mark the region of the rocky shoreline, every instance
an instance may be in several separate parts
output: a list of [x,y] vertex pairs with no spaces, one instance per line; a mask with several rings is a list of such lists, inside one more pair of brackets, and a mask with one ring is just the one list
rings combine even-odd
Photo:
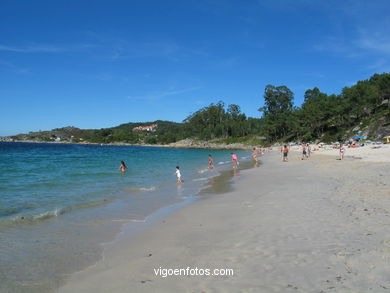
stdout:
[[195,149],[205,149],[228,150],[249,150],[256,146],[239,143],[226,144],[224,143],[219,143],[197,140],[189,139],[185,139],[173,143],[162,145],[164,144],[132,144],[123,142],[109,143],[103,143],[81,142],[79,143],[67,141],[48,141],[26,140],[4,140],[1,142],[8,142],[31,143],[39,143],[62,144],[90,145],[97,145],[120,146],[138,146],[153,147],[172,148]]

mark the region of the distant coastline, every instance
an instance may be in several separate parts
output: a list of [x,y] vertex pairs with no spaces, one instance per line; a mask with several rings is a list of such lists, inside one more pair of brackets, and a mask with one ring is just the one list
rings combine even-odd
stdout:
[[25,143],[48,144],[63,144],[86,145],[91,145],[114,146],[130,146],[153,147],[169,148],[188,149],[204,149],[227,150],[249,150],[256,146],[251,145],[247,145],[240,143],[234,143],[230,144],[222,143],[212,143],[212,142],[188,139],[168,144],[146,144],[142,143],[134,144],[122,142],[103,143],[85,142],[58,141],[49,141],[27,140],[19,140],[12,139],[8,140],[0,140],[0,142],[17,143]]

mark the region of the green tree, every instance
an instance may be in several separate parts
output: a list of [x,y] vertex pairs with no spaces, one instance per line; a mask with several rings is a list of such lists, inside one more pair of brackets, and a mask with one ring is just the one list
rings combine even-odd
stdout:
[[294,95],[292,91],[286,86],[282,86],[276,87],[272,85],[267,85],[265,89],[264,97],[265,103],[265,107],[261,110],[264,112],[264,116],[270,115],[283,114],[287,113],[293,109],[293,101]]
[[274,141],[286,136],[292,128],[291,121],[292,117],[293,103],[294,94],[288,87],[284,86],[280,86],[276,87],[272,85],[267,85],[265,89],[264,96],[264,107],[259,109],[259,110],[263,112],[263,118],[265,122],[265,133],[269,141]]

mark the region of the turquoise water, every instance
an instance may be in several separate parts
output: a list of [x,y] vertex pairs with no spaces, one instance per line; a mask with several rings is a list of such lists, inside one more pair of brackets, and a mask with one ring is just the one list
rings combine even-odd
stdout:
[[[153,190],[163,185],[177,182],[174,175],[176,165],[180,165],[183,178],[193,179],[200,176],[202,172],[207,166],[209,150],[170,149],[147,147],[135,147],[83,145],[49,144],[17,143],[0,143],[0,219],[19,219],[30,220],[59,215],[74,208],[86,207],[119,197],[124,190]],[[229,151],[211,151],[216,162],[229,162]],[[126,162],[128,169],[125,174],[118,172],[121,159]]]
[[[17,143],[0,143],[0,292],[53,292],[61,283],[65,275],[81,269],[99,259],[102,251],[101,243],[112,240],[120,230],[122,224],[133,221],[142,221],[149,215],[162,207],[176,203],[194,195],[207,183],[209,178],[218,174],[218,170],[230,167],[230,151],[172,149],[148,147]],[[184,182],[180,187],[176,185],[175,168],[179,164]],[[212,154],[217,169],[210,171],[208,167],[208,154]],[[128,171],[123,174],[118,170],[121,159],[127,163]],[[241,160],[249,157],[248,152],[237,152]]]

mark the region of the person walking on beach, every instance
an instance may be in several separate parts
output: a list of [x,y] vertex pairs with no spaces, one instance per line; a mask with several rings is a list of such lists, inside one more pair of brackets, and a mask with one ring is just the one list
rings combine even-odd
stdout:
[[175,174],[177,177],[177,181],[178,179],[177,183],[180,184],[182,183],[181,175],[180,171],[180,167],[178,166],[176,166],[176,170]]
[[255,147],[253,148],[252,157],[254,161],[254,167],[259,167],[259,156],[262,154],[260,153],[259,155],[259,152],[258,148]]
[[127,169],[127,167],[124,161],[122,160],[120,165],[119,170],[120,171],[123,173],[125,173]]
[[287,146],[288,145],[284,145],[284,146],[281,150],[281,151],[283,154],[283,162],[288,162],[288,154],[289,150]]
[[258,152],[256,148],[254,146],[252,154],[253,159],[255,162],[256,164],[258,161]]
[[232,161],[233,168],[235,171],[238,167],[239,163],[237,155],[233,153],[231,153]]
[[310,144],[307,144],[307,153],[309,160],[311,156],[311,148]]
[[339,152],[340,160],[343,160],[344,156],[345,150],[344,146],[341,144],[340,143]]
[[209,165],[209,169],[213,169],[214,168],[213,164],[213,160],[211,154],[209,154],[209,159],[208,157]]
[[305,160],[303,159],[308,158],[307,155],[307,148],[305,144],[303,144],[302,149],[302,160]]

